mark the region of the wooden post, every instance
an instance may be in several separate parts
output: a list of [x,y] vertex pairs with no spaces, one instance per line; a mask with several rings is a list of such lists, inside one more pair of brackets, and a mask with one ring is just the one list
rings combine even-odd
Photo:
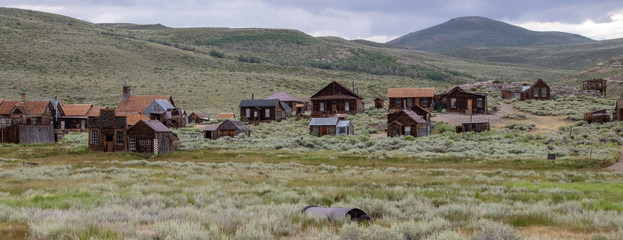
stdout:
[[589,161],[592,161],[592,146],[590,150]]

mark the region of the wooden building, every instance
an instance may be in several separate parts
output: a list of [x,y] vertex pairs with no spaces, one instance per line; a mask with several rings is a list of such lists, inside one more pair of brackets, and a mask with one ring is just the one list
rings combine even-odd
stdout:
[[286,104],[291,110],[296,110],[295,114],[299,114],[304,112],[305,108],[297,109],[297,105],[302,104],[304,104],[304,102],[294,97],[288,93],[284,92],[278,92],[266,98],[267,99],[277,99],[282,103]]
[[126,134],[128,125],[126,116],[117,116],[115,113],[115,109],[101,109],[99,116],[89,116],[87,119],[87,125],[89,126],[88,151],[113,152],[126,151],[127,147]]
[[590,79],[592,80],[587,80],[583,81],[582,86],[582,90],[594,90],[599,91],[601,95],[606,96],[607,94],[607,80],[603,79]]
[[239,134],[243,134],[249,136],[250,136],[250,129],[241,121],[237,120],[227,119],[217,127],[217,138],[224,137],[228,137],[232,138],[239,135]]
[[121,101],[118,104],[116,111],[119,113],[140,113],[145,115],[149,117],[149,113],[145,111],[151,105],[154,100],[163,99],[167,101],[171,106],[175,107],[174,101],[170,95],[131,95],[130,86],[126,83],[123,87],[123,93]]
[[186,126],[186,118],[185,114],[183,110],[176,108],[172,108],[174,109],[167,109],[166,111],[162,112],[151,112],[150,115],[150,120],[155,120],[159,121],[166,126],[170,128],[182,128]]
[[387,129],[387,137],[411,136],[416,137],[429,136],[431,133],[431,127],[430,122],[426,120],[424,116],[419,115],[415,112],[411,110],[401,110],[401,111],[388,114]]
[[26,95],[22,92],[22,97],[20,101],[12,100],[3,100],[0,104],[0,127],[10,126],[14,124],[27,125],[54,125],[57,116],[61,116],[64,114],[61,108],[56,108],[51,100],[26,100]]
[[616,102],[614,111],[613,112],[613,120],[622,121],[623,121],[623,99],[618,99]]
[[224,121],[228,119],[230,119],[235,120],[236,118],[234,113],[217,113],[216,118],[216,120],[220,122],[220,121]]
[[434,88],[388,88],[389,112],[392,113],[410,109],[416,105],[430,112],[432,110],[434,94]]
[[64,115],[58,117],[58,124],[56,128],[61,130],[74,131],[84,131],[88,130],[87,119],[90,116],[98,116],[101,109],[100,107],[95,107],[91,104],[61,104],[60,107],[63,111]]
[[204,138],[209,139],[215,140],[219,138],[218,131],[219,124],[210,124],[206,126],[203,128]]
[[538,79],[535,83],[528,87],[524,87],[524,88],[520,94],[520,100],[550,100],[551,96],[550,86],[546,84],[542,79]]
[[143,114],[139,113],[115,113],[116,116],[126,117],[127,128],[128,127],[130,127],[138,123],[139,121],[144,120],[151,120],[151,119]]
[[378,97],[374,99],[375,108],[378,109],[384,108],[384,100],[385,99],[381,98]]
[[330,118],[312,118],[310,122],[310,134],[321,137],[325,135],[336,136],[350,135],[354,135],[354,127],[351,121],[341,120],[337,117]]
[[18,124],[14,124],[9,126],[4,127],[0,127],[0,143],[30,144],[45,143],[52,143],[56,141],[56,137],[54,131],[53,125],[32,125]]
[[465,122],[455,128],[457,133],[470,132],[479,132],[490,131],[490,123],[488,122]]
[[210,117],[206,114],[194,112],[188,116],[188,119],[189,123],[195,124],[199,124],[201,123],[210,121]]
[[129,151],[143,153],[164,154],[179,149],[179,138],[168,128],[158,120],[142,120],[127,130],[127,145]]
[[365,109],[363,98],[344,85],[340,83],[333,81],[315,94],[310,99],[312,103],[312,117],[328,117],[340,113],[344,113],[354,115],[358,113],[363,113]]
[[603,123],[610,122],[610,114],[607,114],[607,110],[605,109],[601,109],[603,110],[599,110],[587,113],[584,114],[584,120],[589,123]]
[[455,87],[449,91],[435,96],[435,104],[437,108],[445,108],[449,112],[456,112],[468,114],[478,113],[481,114],[485,114],[487,111],[487,94],[482,93],[478,93],[468,92],[464,90],[459,87]]
[[250,99],[248,100],[242,100],[239,105],[240,111],[241,120],[244,121],[257,122],[261,122],[280,121],[286,118],[286,110],[284,109],[287,105],[283,104],[277,99]]

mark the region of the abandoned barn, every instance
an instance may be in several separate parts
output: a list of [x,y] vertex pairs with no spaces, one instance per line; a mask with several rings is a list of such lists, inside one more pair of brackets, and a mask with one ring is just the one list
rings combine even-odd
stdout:
[[416,137],[429,136],[431,133],[431,124],[422,116],[418,114],[411,110],[401,110],[401,111],[388,114],[387,127],[387,137],[411,136]]
[[445,108],[449,112],[457,112],[467,114],[471,114],[475,113],[484,114],[487,112],[487,94],[482,93],[478,93],[468,92],[464,90],[459,87],[456,87],[444,93],[435,96],[435,108]]
[[127,130],[127,142],[128,150],[141,153],[145,153],[164,154],[179,149],[179,138],[168,128],[158,120],[142,120]]
[[432,110],[434,93],[434,88],[388,88],[387,94],[389,101],[389,112],[391,113],[398,112],[402,110],[409,109],[416,105],[430,112]]
[[312,118],[310,122],[310,134],[321,137],[325,135],[335,136],[350,135],[354,135],[354,127],[351,121],[345,120],[341,120],[337,117],[330,118]]
[[239,105],[240,111],[241,120],[245,121],[256,122],[261,122],[280,121],[286,118],[286,110],[284,107],[290,108],[286,104],[282,104],[278,99],[247,99],[241,101]]
[[358,113],[363,113],[365,109],[363,98],[347,87],[340,83],[333,81],[315,94],[310,99],[312,103],[312,117],[328,117],[340,113],[344,113],[354,115]]

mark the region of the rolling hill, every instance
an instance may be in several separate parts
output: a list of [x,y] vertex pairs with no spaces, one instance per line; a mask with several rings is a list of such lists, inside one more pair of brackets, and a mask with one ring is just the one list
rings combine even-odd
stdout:
[[388,42],[388,44],[405,47],[411,49],[433,52],[443,52],[468,47],[509,47],[528,46],[551,45],[583,43],[594,41],[579,35],[560,32],[538,32],[529,30],[502,22],[482,17],[461,17],[452,19],[444,23],[422,30],[411,33]]
[[489,80],[512,81],[531,81],[539,77],[556,80],[575,73],[567,69],[537,67],[523,64],[480,62],[363,41],[350,41],[333,37],[315,38],[296,30],[273,29],[187,28],[171,28],[159,24],[143,25],[129,24],[95,24],[59,15],[19,9],[0,8],[0,80],[5,87],[0,88],[0,98],[11,99],[19,98],[21,92],[26,92],[29,98],[61,98],[71,103],[91,103],[103,106],[116,106],[121,94],[121,86],[126,81],[132,84],[132,94],[172,94],[178,106],[188,110],[206,112],[235,111],[240,100],[251,96],[266,97],[277,91],[286,91],[299,98],[306,99],[329,81],[353,82],[366,100],[385,95],[388,87],[436,87],[440,92],[458,84]]

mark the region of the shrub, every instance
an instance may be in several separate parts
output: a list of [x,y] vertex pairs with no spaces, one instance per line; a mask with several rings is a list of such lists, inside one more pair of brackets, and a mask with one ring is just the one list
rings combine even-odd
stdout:
[[209,53],[210,56],[218,58],[224,58],[225,54],[216,50],[211,50]]
[[521,239],[519,236],[515,235],[514,230],[509,226],[501,223],[488,221],[482,221],[481,223],[482,227],[481,227],[480,231],[475,232],[473,239],[476,240],[517,240]]

